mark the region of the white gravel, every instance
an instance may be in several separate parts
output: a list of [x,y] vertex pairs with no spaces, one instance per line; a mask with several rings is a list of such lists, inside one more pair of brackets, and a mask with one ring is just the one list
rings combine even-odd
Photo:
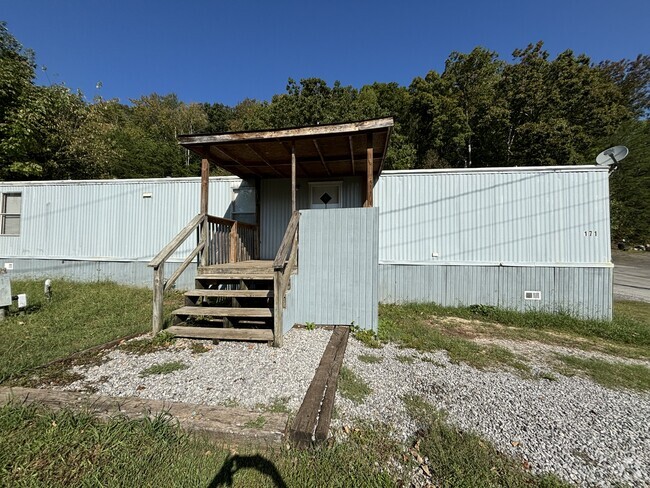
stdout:
[[[542,379],[523,379],[513,373],[502,371],[480,371],[463,364],[451,364],[444,352],[422,354],[416,351],[388,345],[381,349],[370,349],[351,337],[344,362],[374,390],[361,406],[337,395],[337,408],[341,417],[337,422],[339,426],[355,418],[391,422],[400,438],[406,439],[413,435],[418,426],[406,413],[401,397],[406,394],[419,395],[436,407],[447,412],[449,422],[464,430],[474,432],[491,441],[498,450],[529,462],[533,472],[549,472],[580,486],[612,486],[622,483],[638,486],[650,486],[650,395],[622,390],[616,391],[604,388],[584,378],[563,376],[556,373],[557,381]],[[362,353],[383,356],[382,362],[368,364],[357,359]],[[397,356],[418,358],[410,364],[399,361]]]
[[[127,396],[211,405],[238,405],[249,408],[255,408],[261,405],[270,405],[279,400],[292,410],[298,410],[331,335],[331,331],[321,329],[308,331],[294,329],[284,336],[284,345],[280,348],[270,347],[265,343],[222,342],[215,346],[209,341],[200,341],[211,350],[194,355],[189,348],[189,341],[178,340],[172,348],[142,355],[132,354],[114,350],[108,354],[109,361],[96,366],[74,368],[75,372],[82,374],[85,378],[65,386],[69,390],[82,390],[91,389],[98,394],[121,397]],[[140,376],[141,372],[150,366],[179,360],[188,368],[163,375]]]
[[[408,394],[418,395],[448,414],[448,421],[462,430],[474,432],[493,443],[498,450],[527,461],[534,472],[551,472],[579,486],[612,486],[619,484],[650,487],[650,395],[622,390],[609,390],[578,376],[568,378],[553,372],[557,380],[524,379],[508,371],[480,371],[463,364],[451,364],[445,352],[423,353],[390,345],[372,350],[350,336],[344,363],[372,387],[373,393],[359,406],[337,394],[336,407],[339,417],[332,422],[335,429],[369,420],[391,424],[401,440],[409,440],[420,426],[407,415],[401,398]],[[272,348],[267,345],[223,342],[215,346],[205,340],[209,352],[193,355],[186,341],[177,341],[175,347],[141,356],[113,350],[107,362],[97,366],[74,368],[85,378],[65,387],[71,390],[95,389],[97,393],[112,396],[131,396],[212,405],[223,404],[257,408],[280,400],[294,412],[298,409],[331,335],[331,331],[295,329],[286,334],[283,348]],[[139,372],[153,365],[171,361],[182,361],[188,368],[168,374],[141,377]],[[531,367],[535,373],[545,372],[542,355],[531,354]],[[382,356],[380,363],[368,363],[358,360],[361,353]],[[413,362],[400,361],[397,357],[413,357]]]

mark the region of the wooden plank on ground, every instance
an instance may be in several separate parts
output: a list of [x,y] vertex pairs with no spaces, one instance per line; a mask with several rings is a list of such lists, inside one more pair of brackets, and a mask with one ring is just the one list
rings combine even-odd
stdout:
[[202,327],[180,326],[172,326],[164,330],[175,336],[190,338],[218,340],[264,341],[268,341],[273,340],[273,331],[270,329],[239,328]]
[[[0,406],[12,402],[19,405],[40,404],[55,410],[66,408],[77,409],[90,412],[102,419],[107,419],[117,415],[131,418],[154,417],[162,412],[178,420],[179,424],[183,429],[206,434],[225,442],[239,442],[247,445],[251,443],[265,445],[281,443],[287,425],[288,415],[283,413],[253,412],[238,407],[234,408],[218,406],[211,406],[129,397],[118,398],[75,392],[44,389],[0,387]],[[263,423],[262,427],[249,427]],[[262,416],[264,422],[259,421]]]
[[289,431],[289,439],[300,447],[306,447],[326,440],[329,429],[334,402],[338,377],[345,353],[349,331],[348,326],[337,326],[334,330],[300,408]]

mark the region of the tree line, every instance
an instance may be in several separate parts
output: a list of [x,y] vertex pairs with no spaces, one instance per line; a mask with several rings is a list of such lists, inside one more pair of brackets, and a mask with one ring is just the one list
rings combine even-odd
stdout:
[[514,51],[510,61],[501,60],[496,53],[480,46],[468,53],[451,52],[441,73],[431,69],[424,77],[415,77],[409,86],[378,82],[357,88],[314,78],[288,81],[285,92],[273,96],[270,101],[246,99],[233,106],[217,103],[185,103],[175,94],[150,94],[125,102],[97,97],[91,101],[61,85],[40,86],[35,83],[36,67],[35,56],[12,36],[4,22],[0,22],[0,178],[6,180],[125,178],[199,175],[199,161],[176,144],[177,134],[237,131],[333,123],[387,116],[396,118],[385,167],[389,169],[592,164],[597,153],[612,144],[627,144],[631,155],[611,177],[613,238],[650,241],[650,56],[641,54],[635,59],[593,63],[588,56],[567,50],[552,59],[541,42]]

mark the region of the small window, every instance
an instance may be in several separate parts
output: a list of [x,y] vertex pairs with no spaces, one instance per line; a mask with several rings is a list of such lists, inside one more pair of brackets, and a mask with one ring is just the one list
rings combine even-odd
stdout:
[[256,198],[255,187],[243,186],[233,189],[233,197],[231,213],[232,219],[246,223],[256,224]]
[[21,193],[4,193],[2,201],[2,210],[1,217],[0,234],[5,235],[20,235],[21,203]]
[[310,208],[314,209],[335,208],[341,208],[341,188],[342,184],[339,180],[332,182],[310,182]]

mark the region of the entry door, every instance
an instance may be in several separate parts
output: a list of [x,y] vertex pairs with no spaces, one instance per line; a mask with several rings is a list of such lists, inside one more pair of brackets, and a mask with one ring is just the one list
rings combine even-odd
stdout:
[[317,209],[341,208],[341,194],[342,182],[338,181],[330,182],[309,182],[310,196],[310,209]]

